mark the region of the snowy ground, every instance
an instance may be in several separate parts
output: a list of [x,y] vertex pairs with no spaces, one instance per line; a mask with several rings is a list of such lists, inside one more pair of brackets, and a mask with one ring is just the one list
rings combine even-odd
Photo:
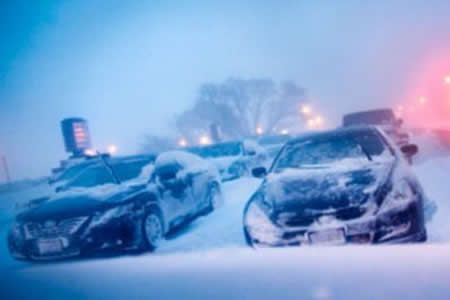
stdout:
[[13,203],[25,194],[9,194],[0,199],[2,213],[0,226],[0,295],[7,295],[6,299],[117,299],[256,299],[450,299],[450,234],[450,185],[448,181],[450,166],[450,156],[442,155],[423,158],[415,168],[428,196],[438,203],[438,211],[428,228],[430,243],[422,245],[366,246],[275,249],[254,251],[245,246],[242,231],[242,213],[244,204],[260,182],[255,179],[248,178],[224,184],[225,204],[217,212],[196,221],[164,243],[156,253],[137,256],[124,256],[100,259],[78,260],[53,264],[40,264],[34,265],[13,261],[7,253],[4,241],[4,236]]

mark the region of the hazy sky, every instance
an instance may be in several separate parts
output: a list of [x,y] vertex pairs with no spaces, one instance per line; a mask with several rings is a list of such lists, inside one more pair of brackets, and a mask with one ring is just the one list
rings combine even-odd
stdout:
[[59,125],[61,119],[70,116],[79,116],[89,119],[94,144],[100,149],[114,142],[123,154],[136,152],[145,133],[170,132],[170,122],[174,116],[192,103],[197,87],[205,81],[221,81],[231,76],[249,77],[271,77],[276,80],[291,79],[308,89],[311,101],[325,113],[331,126],[346,110],[368,108],[393,104],[403,96],[411,79],[430,56],[450,53],[450,0],[323,1],[317,0],[278,1],[114,1],[110,0],[50,1],[14,1],[2,0],[0,6],[0,153],[7,156],[14,179],[47,174],[65,156]]

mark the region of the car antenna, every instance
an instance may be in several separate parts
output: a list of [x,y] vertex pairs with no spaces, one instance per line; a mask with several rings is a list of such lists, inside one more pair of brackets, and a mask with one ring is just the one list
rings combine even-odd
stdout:
[[120,184],[121,183],[117,175],[112,167],[106,160],[106,155],[102,154],[101,153],[97,151],[97,155],[101,157],[100,158],[106,168],[107,168],[114,179],[114,181],[118,184]]

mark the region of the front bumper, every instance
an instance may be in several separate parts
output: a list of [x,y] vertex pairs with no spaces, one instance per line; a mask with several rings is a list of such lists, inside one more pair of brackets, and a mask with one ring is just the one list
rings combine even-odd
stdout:
[[39,246],[40,241],[45,239],[35,239],[23,240],[19,242],[14,238],[10,234],[8,241],[9,251],[12,257],[16,259],[23,260],[45,261],[54,260],[65,259],[78,256],[81,254],[81,249],[79,246],[79,242],[67,237],[55,237],[50,239],[60,243],[61,247],[60,251],[43,251]]
[[[423,217],[416,203],[410,203],[410,205],[399,210],[385,212],[377,216],[365,217],[348,221],[339,221],[332,224],[320,226],[314,223],[314,226],[290,228],[280,228],[275,236],[272,232],[270,238],[266,239],[253,235],[251,228],[245,228],[251,240],[251,244],[257,247],[277,247],[307,245],[316,245],[369,244],[386,244],[397,243],[420,242],[426,241],[427,235],[423,220]],[[311,238],[311,234],[332,230],[343,232],[343,238],[335,241],[332,240],[321,243],[314,242]]]
[[[26,239],[16,235],[11,231],[8,236],[8,245],[11,256],[20,260],[46,261],[66,259],[86,255],[93,255],[109,250],[135,249],[136,245],[136,224],[124,220],[119,219],[95,226],[91,226],[89,221],[76,233],[69,235],[60,235],[42,236]],[[43,241],[50,241],[59,245],[56,250],[52,249],[43,250],[41,246]]]

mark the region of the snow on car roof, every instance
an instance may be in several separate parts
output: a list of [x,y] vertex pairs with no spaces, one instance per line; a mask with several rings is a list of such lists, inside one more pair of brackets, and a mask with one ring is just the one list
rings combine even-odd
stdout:
[[155,168],[172,163],[176,163],[182,166],[186,167],[194,165],[205,164],[204,160],[198,156],[188,152],[178,150],[174,150],[172,151],[168,151],[160,154],[156,159],[155,164]]

